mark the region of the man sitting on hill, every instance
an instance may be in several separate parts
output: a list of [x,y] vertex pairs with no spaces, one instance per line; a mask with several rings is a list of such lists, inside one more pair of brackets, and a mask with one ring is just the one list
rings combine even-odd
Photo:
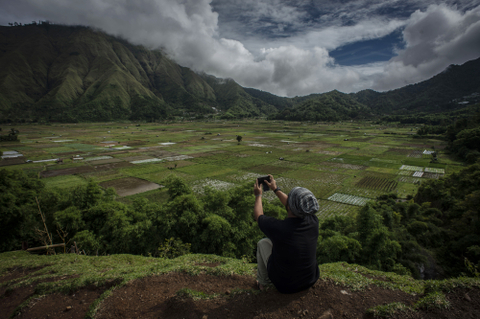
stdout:
[[257,275],[258,285],[261,290],[266,286],[273,284],[280,293],[295,293],[309,288],[319,279],[319,270],[316,259],[316,249],[319,232],[318,219],[315,215],[319,208],[318,202],[313,194],[307,189],[300,187],[296,187],[291,190],[288,196],[279,189],[272,175],[270,175],[270,182],[265,181],[269,188],[274,191],[282,204],[286,207],[288,215],[283,221],[263,214],[262,198],[262,188],[257,179],[254,186],[255,201],[254,215],[262,232],[268,237],[260,240],[257,245]]

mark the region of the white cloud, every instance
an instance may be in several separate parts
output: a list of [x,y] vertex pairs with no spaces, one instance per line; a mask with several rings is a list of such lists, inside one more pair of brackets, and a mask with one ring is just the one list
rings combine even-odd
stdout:
[[403,33],[406,44],[406,48],[398,53],[398,56],[394,58],[386,65],[382,74],[378,75],[374,88],[380,90],[386,90],[421,81],[429,78],[444,70],[449,64],[461,64],[469,60],[475,59],[480,56],[480,6],[463,14],[445,5],[432,5],[425,12],[417,11],[411,17]]
[[[465,12],[443,5],[432,5],[422,11],[416,11],[408,18],[388,19],[373,12],[386,7],[382,1],[357,1],[349,2],[335,12],[332,0],[328,15],[318,17],[317,21],[305,21],[305,12],[280,0],[249,1],[222,0],[224,6],[235,4],[234,9],[251,8],[248,12],[237,12],[257,27],[270,23],[280,28],[288,26],[295,28],[291,36],[271,39],[253,34],[245,41],[222,36],[222,32],[219,28],[219,14],[212,9],[211,0],[87,0],[79,1],[57,0],[16,0],[1,5],[4,13],[0,13],[0,23],[46,19],[60,23],[89,25],[126,38],[136,44],[142,44],[150,48],[162,48],[180,64],[218,77],[232,78],[245,87],[253,87],[284,96],[304,95],[329,91],[335,89],[345,92],[355,92],[364,89],[388,90],[426,79],[440,72],[452,63],[462,63],[480,56],[480,6]],[[346,44],[385,36],[401,27],[405,27],[403,34],[406,46],[395,58],[388,62],[351,67],[339,67],[327,52]],[[391,0],[389,4],[394,8],[403,5],[403,1]],[[297,4],[311,4],[310,1],[297,1]],[[344,25],[345,18],[351,22]]]

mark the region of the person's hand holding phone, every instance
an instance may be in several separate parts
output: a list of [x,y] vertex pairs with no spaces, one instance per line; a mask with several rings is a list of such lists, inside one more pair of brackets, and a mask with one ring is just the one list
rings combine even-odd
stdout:
[[276,182],[271,174],[267,175],[269,176],[269,180],[265,180],[264,182],[273,192],[277,187]]

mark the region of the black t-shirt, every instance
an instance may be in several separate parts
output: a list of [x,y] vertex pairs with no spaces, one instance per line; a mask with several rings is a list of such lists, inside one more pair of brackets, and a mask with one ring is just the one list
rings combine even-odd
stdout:
[[316,259],[316,249],[319,232],[318,227],[318,218],[314,215],[308,215],[304,218],[287,218],[284,220],[279,220],[269,216],[261,215],[258,219],[258,223],[261,230],[273,243],[272,253],[269,259],[267,267],[269,278],[280,293],[295,293],[306,289],[312,286],[319,278],[319,270]]

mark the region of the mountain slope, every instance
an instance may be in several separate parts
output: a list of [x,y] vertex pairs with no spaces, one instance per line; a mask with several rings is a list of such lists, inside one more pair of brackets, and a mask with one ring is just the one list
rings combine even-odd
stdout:
[[253,98],[246,94],[240,86],[232,81],[240,93],[230,91],[229,85],[216,85],[215,90],[203,79],[190,69],[179,66],[160,51],[152,51],[86,27],[72,27],[43,24],[18,27],[0,27],[0,112],[7,118],[18,118],[35,120],[41,118],[58,121],[165,118],[172,115],[182,115],[183,111],[199,113],[213,113],[212,107],[227,109],[234,107],[236,113],[242,112],[248,116],[262,114],[258,107],[268,110],[263,102],[252,103]]
[[320,94],[313,94],[302,97],[297,97],[290,99],[277,97],[268,93],[253,89],[247,89],[248,93],[276,107],[280,112],[275,118],[283,119],[308,120],[339,120],[349,118],[367,118],[374,115],[391,114],[412,114],[422,112],[434,113],[446,111],[462,107],[458,103],[466,96],[478,94],[471,102],[478,102],[480,98],[480,58],[461,65],[452,65],[443,72],[428,80],[412,85],[386,92],[378,92],[371,90],[364,90],[357,93],[346,94],[336,91]]
[[121,119],[140,120],[166,119],[175,116],[221,113],[223,118],[235,118],[267,115],[271,118],[291,120],[340,120],[362,118],[388,114],[413,114],[419,112],[439,112],[458,108],[464,96],[480,93],[480,59],[468,62],[461,66],[453,65],[430,80],[384,93],[366,90],[353,94],[344,94],[338,91],[293,98],[279,97],[269,93],[250,88],[244,88],[231,79],[219,79],[209,75],[196,73],[190,69],[177,64],[160,51],[133,45],[126,41],[86,27],[54,25],[44,23],[11,27],[0,27],[0,122],[25,121],[100,121]]

